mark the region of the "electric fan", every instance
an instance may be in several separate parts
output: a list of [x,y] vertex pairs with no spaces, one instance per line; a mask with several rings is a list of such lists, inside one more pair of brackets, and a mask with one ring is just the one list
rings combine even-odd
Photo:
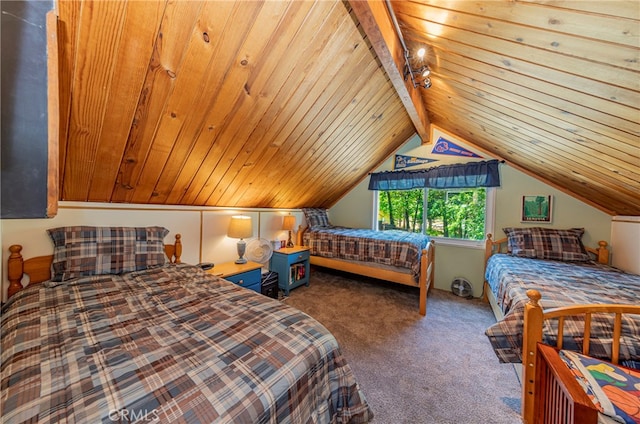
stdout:
[[262,264],[264,268],[264,266],[268,267],[268,263],[272,255],[273,250],[271,244],[268,240],[262,238],[258,238],[248,242],[246,248],[246,255],[249,260]]
[[451,286],[451,291],[458,296],[462,297],[467,298],[473,297],[472,291],[472,287],[469,281],[462,277],[457,277],[452,280]]

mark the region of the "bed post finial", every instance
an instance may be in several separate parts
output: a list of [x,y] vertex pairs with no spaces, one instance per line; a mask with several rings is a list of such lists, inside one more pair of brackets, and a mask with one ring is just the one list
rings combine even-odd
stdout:
[[540,307],[539,302],[540,298],[541,300],[541,295],[539,291],[534,289],[531,289],[526,291],[526,293],[529,299],[529,303],[533,306],[538,307]]
[[539,303],[541,296],[540,291],[533,289],[529,289],[526,293],[530,300],[525,304],[522,355],[523,377],[524,381],[522,387],[521,409],[524,423],[529,424],[534,423],[534,413],[535,385],[534,385],[536,361],[536,354],[537,344],[542,341],[543,310]]
[[298,228],[298,230],[296,234],[296,245],[300,246],[304,246],[304,238],[303,236],[306,229],[301,225],[299,225]]
[[21,254],[22,246],[20,245],[12,245],[8,248],[11,253],[8,259],[8,279],[10,283],[8,290],[8,298],[12,297],[14,294],[23,289],[22,283],[23,271],[23,258]]
[[485,252],[484,265],[483,276],[486,271],[486,269],[487,263],[489,259],[493,254],[493,245],[492,234],[488,233],[487,236],[485,243]]
[[609,251],[607,247],[608,243],[602,240],[598,242],[599,247],[597,249],[597,257],[598,255],[597,261],[600,263],[604,264],[608,264],[609,262]]
[[492,252],[493,248],[493,245],[492,234],[488,233],[486,238],[485,245],[485,250],[488,251]]
[[181,234],[176,234],[175,237],[175,248],[174,255],[175,259],[174,263],[178,264],[182,263],[181,262],[182,249]]

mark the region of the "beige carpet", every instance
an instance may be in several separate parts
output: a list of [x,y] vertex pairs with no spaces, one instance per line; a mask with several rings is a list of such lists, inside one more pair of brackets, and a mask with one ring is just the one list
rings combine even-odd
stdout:
[[426,423],[507,424],[520,423],[520,387],[512,365],[499,363],[484,333],[485,329],[495,321],[489,305],[477,300],[462,299],[446,291],[431,290],[427,305],[427,317],[418,315],[418,295],[415,289],[313,267],[309,287],[297,287],[283,301],[307,313],[317,319],[335,335],[347,360],[350,364],[375,415],[373,422],[377,424],[411,423],[415,424]]

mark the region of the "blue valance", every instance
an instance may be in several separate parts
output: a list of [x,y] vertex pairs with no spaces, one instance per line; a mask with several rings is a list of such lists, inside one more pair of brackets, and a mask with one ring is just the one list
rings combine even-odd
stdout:
[[500,187],[499,160],[489,160],[491,161],[471,162],[463,164],[444,165],[427,169],[405,171],[388,171],[370,174],[369,190],[407,190],[417,188],[435,188],[439,189],[485,187]]

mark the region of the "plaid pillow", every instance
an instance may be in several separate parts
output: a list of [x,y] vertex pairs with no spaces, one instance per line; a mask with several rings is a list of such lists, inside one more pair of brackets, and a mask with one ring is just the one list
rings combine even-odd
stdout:
[[503,229],[508,239],[508,249],[511,254],[515,256],[531,258],[556,260],[563,261],[589,261],[590,259],[581,241],[585,229],[579,228],[575,228],[563,230],[537,227],[525,228],[514,228],[508,227]]
[[54,244],[53,273],[52,281],[62,281],[85,276],[107,274],[116,274],[145,269],[164,264],[166,260],[163,241],[169,230],[163,227],[106,227],[71,226],[54,228],[47,231]]
[[536,258],[537,256],[533,243],[533,237],[531,231],[522,231],[526,229],[507,228],[503,229],[508,238],[508,250],[512,255],[527,258]]
[[327,213],[327,209],[315,208],[302,208],[303,212],[308,225],[312,229],[326,227],[331,227]]

